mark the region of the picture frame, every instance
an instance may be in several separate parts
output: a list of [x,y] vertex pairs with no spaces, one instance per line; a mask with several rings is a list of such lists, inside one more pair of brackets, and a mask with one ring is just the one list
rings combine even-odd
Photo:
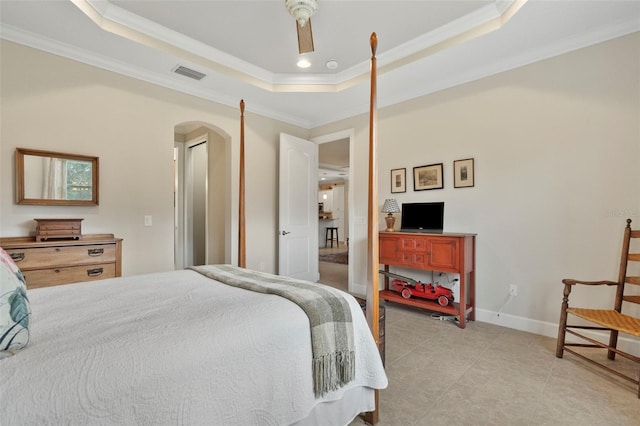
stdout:
[[401,168],[399,169],[391,169],[391,193],[406,193],[406,168]]
[[414,191],[430,190],[435,189],[441,189],[444,187],[443,174],[443,163],[436,163],[433,164],[415,167],[413,169],[414,179]]
[[474,187],[475,183],[474,170],[474,158],[469,158],[467,159],[455,160],[453,164],[454,182],[454,188],[459,188]]

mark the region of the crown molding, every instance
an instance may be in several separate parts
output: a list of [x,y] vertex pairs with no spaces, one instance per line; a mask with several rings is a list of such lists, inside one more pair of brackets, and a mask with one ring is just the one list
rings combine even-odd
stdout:
[[[409,89],[382,95],[380,93],[377,102],[378,108],[387,107],[491,76],[500,73],[558,56],[640,31],[640,22],[625,21],[598,31],[589,31],[576,36],[570,37],[547,44],[539,48],[503,58],[502,60],[469,69],[462,69],[455,73],[449,73],[444,78],[417,86],[413,86]],[[367,113],[368,109],[365,105],[351,108],[339,110],[334,110],[328,115],[310,121],[310,129],[351,117]]]
[[[369,62],[365,61],[350,68],[335,74],[295,74],[273,73],[225,53],[214,48],[119,7],[106,0],[70,0],[74,5],[98,26],[104,30],[155,49],[163,51],[241,81],[272,92],[339,92],[366,81],[369,71]],[[393,70],[452,46],[495,30],[505,24],[528,0],[495,0],[495,2],[396,48],[379,55],[377,59],[379,75]]]
[[598,31],[591,31],[576,36],[570,37],[547,44],[542,47],[506,57],[501,60],[475,67],[471,69],[462,69],[455,73],[447,74],[445,78],[402,92],[398,91],[378,101],[379,107],[389,106],[464,84],[517,68],[565,54],[574,51],[640,31],[640,22],[624,22]]
[[[390,94],[379,95],[378,108],[393,105],[502,72],[556,56],[629,34],[640,31],[640,22],[630,20],[595,31],[590,30],[579,35],[555,41],[537,49],[510,56],[494,62],[448,74],[444,78],[415,86],[411,90],[399,91],[395,90]],[[219,93],[211,89],[205,89],[196,83],[168,78],[167,76],[141,69],[77,47],[56,41],[5,24],[0,29],[0,37],[7,40],[103,69],[231,107],[237,108],[238,98]],[[367,105],[351,106],[338,106],[325,115],[318,116],[308,119],[274,110],[273,106],[251,102],[248,106],[247,110],[265,117],[291,124],[306,129],[310,129],[366,113]]]
[[[237,109],[239,98],[229,96],[187,81],[178,81],[161,74],[155,73],[85,50],[40,36],[9,25],[3,25],[0,29],[0,38],[69,59],[92,66],[180,92]],[[309,120],[276,111],[271,106],[252,103],[246,111],[308,129],[310,125]]]

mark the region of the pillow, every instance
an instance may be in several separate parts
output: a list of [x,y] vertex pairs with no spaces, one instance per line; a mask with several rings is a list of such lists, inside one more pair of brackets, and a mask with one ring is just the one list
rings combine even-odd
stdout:
[[0,359],[13,355],[16,351],[26,346],[29,340],[29,329],[30,309],[27,295],[25,279],[22,273],[9,254],[0,247]]

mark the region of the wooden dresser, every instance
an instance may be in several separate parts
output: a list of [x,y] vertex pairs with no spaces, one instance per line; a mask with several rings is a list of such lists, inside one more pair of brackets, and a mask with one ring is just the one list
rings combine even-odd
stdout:
[[77,282],[97,280],[121,276],[121,249],[122,239],[115,238],[113,234],[84,234],[81,240],[56,240],[37,242],[35,237],[20,237],[0,238],[0,246],[9,253],[21,270],[26,280],[26,284],[29,289]]

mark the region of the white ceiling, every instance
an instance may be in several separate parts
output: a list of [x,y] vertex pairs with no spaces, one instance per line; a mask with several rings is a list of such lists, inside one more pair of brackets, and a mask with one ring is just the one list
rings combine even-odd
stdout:
[[[378,107],[386,106],[636,31],[640,31],[640,0],[473,0],[353,1],[319,0],[319,9],[312,18],[315,52],[305,55],[313,66],[302,71],[294,65],[298,58],[295,23],[280,0],[247,1],[187,0],[24,0],[20,1],[0,0],[0,34],[3,38],[224,104],[237,107],[241,97],[246,101],[246,110],[308,128],[367,112],[369,107],[370,33],[377,32]],[[206,74],[199,82],[173,73],[178,64]],[[332,71],[324,66],[329,59],[338,61],[339,67]]]

